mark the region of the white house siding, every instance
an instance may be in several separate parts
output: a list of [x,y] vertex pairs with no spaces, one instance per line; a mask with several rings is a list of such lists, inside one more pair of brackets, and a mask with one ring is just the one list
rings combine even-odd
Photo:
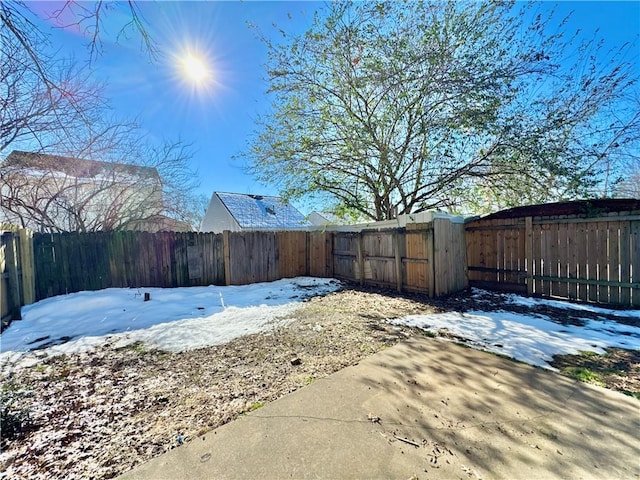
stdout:
[[206,232],[221,233],[226,230],[231,231],[241,231],[242,229],[238,223],[234,218],[215,192],[214,192],[212,196],[208,207],[200,227],[200,232]]

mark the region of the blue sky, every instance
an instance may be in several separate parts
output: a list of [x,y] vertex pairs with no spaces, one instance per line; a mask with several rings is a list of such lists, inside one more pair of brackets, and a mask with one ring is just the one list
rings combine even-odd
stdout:
[[[193,168],[199,172],[201,182],[200,193],[210,196],[213,191],[264,194],[278,194],[274,188],[256,183],[232,157],[243,150],[254,127],[254,120],[259,113],[269,111],[270,101],[266,94],[266,48],[247,23],[255,24],[263,33],[274,38],[279,36],[278,29],[301,33],[311,25],[314,12],[324,2],[301,2],[204,1],[200,2],[139,2],[140,8],[162,55],[154,62],[140,47],[140,39],[134,35],[127,39],[116,40],[117,32],[123,24],[127,8],[117,4],[107,14],[107,28],[102,33],[104,51],[92,65],[96,78],[107,83],[106,94],[116,114],[125,117],[136,117],[150,137],[160,140],[180,138],[193,146]],[[558,2],[558,19],[573,10],[574,14],[567,28],[571,30],[579,29],[590,39],[598,28],[607,46],[615,47],[636,39],[640,33],[640,2]],[[178,74],[176,62],[189,51],[205,57],[213,73],[213,80],[207,89],[195,89]],[[88,54],[84,47],[87,39],[72,29],[49,29],[50,23],[43,21],[42,28],[50,32],[58,55],[75,54],[77,59],[85,59]],[[28,4],[44,18],[60,1]],[[553,7],[556,2],[547,2],[544,6]],[[306,205],[298,205],[307,214]]]

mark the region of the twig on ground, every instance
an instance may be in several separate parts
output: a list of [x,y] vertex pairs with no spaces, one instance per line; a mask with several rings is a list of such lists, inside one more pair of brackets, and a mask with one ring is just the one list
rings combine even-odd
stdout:
[[420,446],[419,444],[408,439],[403,437],[400,437],[394,434],[394,438],[396,438],[396,439],[419,448]]

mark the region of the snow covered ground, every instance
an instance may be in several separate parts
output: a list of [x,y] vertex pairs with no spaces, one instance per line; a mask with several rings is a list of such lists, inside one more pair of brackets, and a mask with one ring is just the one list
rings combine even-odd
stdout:
[[[492,311],[484,311],[450,312],[426,315],[414,315],[390,321],[394,324],[416,327],[436,333],[443,330],[450,336],[464,338],[471,347],[505,355],[527,363],[551,369],[547,362],[556,354],[575,354],[581,351],[589,351],[603,354],[606,347],[616,347],[628,349],[640,349],[640,327],[616,322],[605,318],[594,320],[587,318],[580,318],[580,312],[588,312],[592,314],[635,319],[640,325],[640,310],[613,310],[586,304],[578,304],[562,301],[525,297],[513,294],[503,294],[499,296],[506,309],[511,305],[530,307],[546,306],[571,312],[572,319],[579,318],[584,326],[566,325],[552,321],[549,317],[538,313],[524,314],[500,310]],[[481,297],[496,295],[482,290],[475,290],[475,295]]]
[[[303,299],[340,289],[341,284],[337,280],[301,277],[243,286],[174,288],[108,289],[53,297],[23,308],[23,320],[14,322],[0,337],[0,366],[2,370],[36,363],[47,356],[84,351],[108,341],[121,346],[137,341],[168,351],[181,351],[224,343],[241,336],[268,330],[289,321],[282,318],[297,308]],[[400,319],[389,319],[391,323],[408,325],[436,332],[445,329],[450,335],[465,338],[473,347],[503,354],[531,364],[549,368],[547,362],[555,354],[568,354],[586,350],[602,353],[607,346],[640,350],[640,328],[607,320],[584,319],[584,326],[562,325],[541,314],[526,314],[503,311],[470,311],[408,316]],[[557,301],[527,298],[516,295],[502,295],[501,300],[506,306],[513,305],[529,307],[544,305],[557,308],[589,312],[593,314],[631,317],[640,320],[640,310],[621,311]],[[144,302],[144,292],[150,293],[151,301]],[[493,295],[489,292],[477,291],[478,295]]]
[[[114,342],[116,346],[122,346],[138,341],[167,351],[181,351],[225,343],[237,337],[267,330],[286,323],[282,317],[295,310],[304,299],[337,290],[341,285],[337,280],[306,277],[242,286],[187,287],[170,289],[156,288],[143,288],[135,289],[111,288],[98,291],[86,291],[50,298],[22,308],[22,320],[13,322],[0,336],[0,369],[33,364],[48,356],[85,351],[108,341]],[[150,293],[150,301],[144,301],[144,292]]]

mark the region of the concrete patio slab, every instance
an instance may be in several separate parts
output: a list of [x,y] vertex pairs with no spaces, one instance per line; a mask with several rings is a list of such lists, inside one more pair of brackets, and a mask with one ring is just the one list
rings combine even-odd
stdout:
[[587,479],[640,478],[640,401],[609,390],[580,383],[554,373],[437,339],[415,338],[370,357],[265,406],[161,456],[119,477],[123,479],[309,479],[406,479],[470,478],[541,479],[556,478]]

